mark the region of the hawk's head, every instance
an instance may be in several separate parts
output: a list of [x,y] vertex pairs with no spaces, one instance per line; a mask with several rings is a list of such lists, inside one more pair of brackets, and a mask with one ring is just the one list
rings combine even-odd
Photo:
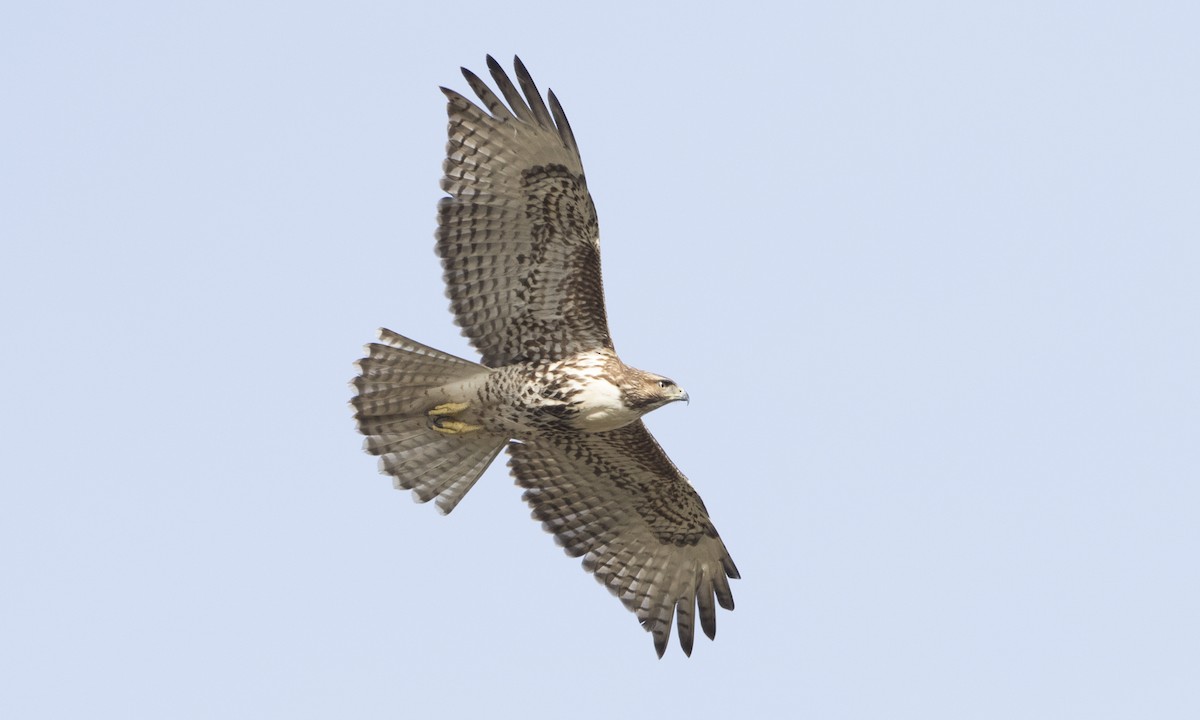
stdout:
[[629,407],[646,413],[672,402],[689,400],[688,394],[672,380],[666,377],[630,368],[631,372],[627,373],[621,388],[623,400]]

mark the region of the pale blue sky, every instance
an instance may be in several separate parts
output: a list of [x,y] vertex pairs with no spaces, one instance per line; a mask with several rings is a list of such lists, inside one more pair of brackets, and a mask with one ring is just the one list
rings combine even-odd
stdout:
[[[807,718],[1196,718],[1200,713],[1200,17],[1192,3],[793,3],[788,10],[696,4],[438,3],[44,3],[0,9],[0,261],[3,481],[0,491],[0,716],[16,718],[802,717]],[[652,414],[649,426],[701,493],[745,579],[733,583],[738,606],[687,660],[673,643],[661,662],[637,622],[535,524],[499,462],[448,519],[396,492],[362,451],[347,404],[353,362],[379,325],[471,358],[448,313],[431,244],[446,116],[438,84],[466,90],[458,66],[483,70],[486,52],[507,63],[519,52],[542,88],[554,88],[574,126],[600,216],[611,328],[625,360],[679,380],[693,401]]]

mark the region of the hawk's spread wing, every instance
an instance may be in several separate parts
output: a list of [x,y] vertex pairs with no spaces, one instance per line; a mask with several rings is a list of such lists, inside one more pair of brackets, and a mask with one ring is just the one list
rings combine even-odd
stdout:
[[464,68],[463,73],[487,112],[456,92],[442,88],[448,98],[449,134],[442,187],[449,195],[439,203],[436,250],[442,260],[447,291],[456,320],[490,368],[526,360],[559,359],[580,351],[612,346],[607,325],[601,283],[598,225],[573,134],[555,95],[549,92],[549,110],[519,58],[514,63],[524,98],[495,60],[488,56],[489,70],[508,107],[475,75]]
[[534,514],[572,556],[584,556],[584,567],[623,601],[653,635],[657,653],[662,656],[670,635],[672,615],[676,615],[682,648],[690,655],[693,639],[695,610],[698,605],[701,625],[711,639],[715,634],[715,600],[723,607],[733,610],[733,601],[727,578],[739,578],[738,572],[710,519],[701,499],[639,420],[618,430],[593,434],[555,433],[528,442],[509,444],[510,466]]

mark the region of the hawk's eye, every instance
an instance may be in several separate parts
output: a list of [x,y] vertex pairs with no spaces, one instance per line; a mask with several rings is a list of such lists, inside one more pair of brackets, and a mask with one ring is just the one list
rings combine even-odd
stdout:
[[672,386],[675,384],[669,380],[664,379],[658,381],[658,386],[661,388],[667,388]]

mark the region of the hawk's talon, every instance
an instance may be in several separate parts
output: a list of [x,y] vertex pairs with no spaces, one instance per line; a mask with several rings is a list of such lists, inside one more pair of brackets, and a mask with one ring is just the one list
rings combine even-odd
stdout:
[[461,421],[455,420],[442,416],[435,416],[431,423],[431,428],[436,431],[448,435],[460,435],[481,430],[483,426],[477,425],[472,425]]
[[469,403],[452,403],[442,403],[429,410],[427,414],[432,417],[447,416],[456,415],[469,407]]

